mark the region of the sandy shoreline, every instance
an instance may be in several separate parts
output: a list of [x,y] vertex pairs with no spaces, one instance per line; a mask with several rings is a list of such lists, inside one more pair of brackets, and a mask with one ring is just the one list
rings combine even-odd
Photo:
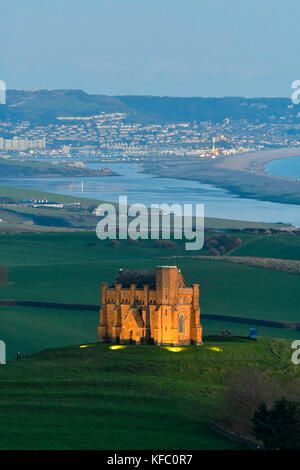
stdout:
[[157,163],[155,167],[150,163],[144,165],[144,170],[155,175],[171,178],[196,180],[204,184],[210,184],[220,188],[225,189],[241,197],[274,202],[300,205],[300,182],[295,179],[273,175],[266,173],[265,168],[266,163],[275,160],[296,157],[300,157],[300,148],[288,148],[284,149],[279,149],[239,154],[234,156],[212,160],[178,160],[167,160]]
[[[240,154],[225,159],[218,163],[216,163],[216,167],[223,168],[236,171],[247,171],[254,172],[260,174],[267,174],[265,170],[265,165],[270,162],[276,160],[286,159],[287,158],[300,157],[300,148],[288,148],[286,149],[280,149]],[[287,179],[293,179],[289,178],[281,177]]]

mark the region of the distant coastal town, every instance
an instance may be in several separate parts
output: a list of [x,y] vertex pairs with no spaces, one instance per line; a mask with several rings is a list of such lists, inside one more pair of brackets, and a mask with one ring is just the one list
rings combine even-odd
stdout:
[[300,146],[300,135],[295,132],[295,125],[294,118],[284,116],[275,122],[271,119],[265,122],[256,123],[245,119],[234,120],[227,118],[222,121],[190,121],[158,123],[133,122],[126,113],[110,113],[102,112],[96,115],[86,116],[58,116],[55,123],[37,125],[28,121],[0,121],[0,156],[52,158],[98,158],[117,161],[158,159],[168,157],[188,158],[193,157],[213,159],[222,156],[229,156],[248,152],[266,150],[272,148],[295,147]]

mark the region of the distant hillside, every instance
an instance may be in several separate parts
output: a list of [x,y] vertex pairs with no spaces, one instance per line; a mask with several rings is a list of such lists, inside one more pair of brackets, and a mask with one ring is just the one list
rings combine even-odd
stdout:
[[7,90],[7,105],[0,105],[0,119],[27,120],[37,123],[55,122],[57,116],[86,116],[104,112],[112,113],[117,112],[127,112],[129,120],[135,121],[152,122],[208,121],[207,120],[221,121],[227,118],[235,120],[245,118],[250,121],[261,121],[276,120],[282,117],[296,117],[299,110],[297,106],[291,107],[291,99],[283,98],[255,98],[249,99],[238,97],[212,98],[183,98],[144,96],[118,96],[90,95],[81,90]]
[[205,121],[209,120],[222,121],[227,118],[235,120],[238,119],[246,119],[252,121],[260,120],[265,121],[271,119],[277,119],[281,116],[291,115],[296,116],[297,111],[287,107],[291,104],[290,99],[280,98],[261,98],[249,99],[237,97],[211,98],[203,98],[199,97],[191,98],[160,97],[146,96],[124,96],[118,98],[124,103],[132,109],[141,117],[159,122],[162,121]]
[[1,177],[13,178],[24,177],[69,177],[108,176],[117,174],[111,171],[95,170],[62,164],[56,164],[41,162],[30,161],[22,162],[15,160],[7,160],[3,158],[0,158],[0,171]]
[[57,116],[86,116],[96,114],[101,111],[108,112],[129,112],[128,106],[120,101],[118,98],[99,95],[89,95],[83,91],[79,90],[37,90],[33,91],[25,90],[8,90],[7,95],[7,105],[0,107],[0,118],[8,118],[14,120],[28,120],[32,122],[40,122],[44,123],[55,121]]

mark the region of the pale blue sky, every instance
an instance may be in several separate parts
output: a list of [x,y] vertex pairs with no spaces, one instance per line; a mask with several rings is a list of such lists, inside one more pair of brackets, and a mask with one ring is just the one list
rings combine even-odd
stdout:
[[6,81],[8,88],[80,88],[90,93],[115,94],[137,94],[183,96],[291,96],[291,81],[300,79],[300,25],[300,0],[100,0],[11,0],[1,3],[0,34],[1,42],[0,67],[0,78]]

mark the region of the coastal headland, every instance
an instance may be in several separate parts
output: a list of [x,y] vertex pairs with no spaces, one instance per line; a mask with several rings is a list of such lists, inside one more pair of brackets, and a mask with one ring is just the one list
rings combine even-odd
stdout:
[[33,161],[32,160],[22,161],[11,159],[0,158],[0,178],[47,178],[54,177],[52,178],[67,177],[95,177],[114,176],[118,175],[107,167],[96,170],[91,169],[84,166],[78,166],[72,163],[64,163]]
[[250,198],[274,202],[293,204],[300,204],[300,181],[290,178],[272,175],[265,173],[265,167],[266,163],[275,160],[300,156],[300,148],[286,148],[284,149],[279,149],[246,153],[228,157],[221,157],[211,160],[190,159],[183,162],[179,159],[173,160],[166,160],[153,166],[153,165],[144,164],[144,170],[153,174],[170,178],[190,179],[199,181],[201,183],[214,185],[227,190],[244,198]]

